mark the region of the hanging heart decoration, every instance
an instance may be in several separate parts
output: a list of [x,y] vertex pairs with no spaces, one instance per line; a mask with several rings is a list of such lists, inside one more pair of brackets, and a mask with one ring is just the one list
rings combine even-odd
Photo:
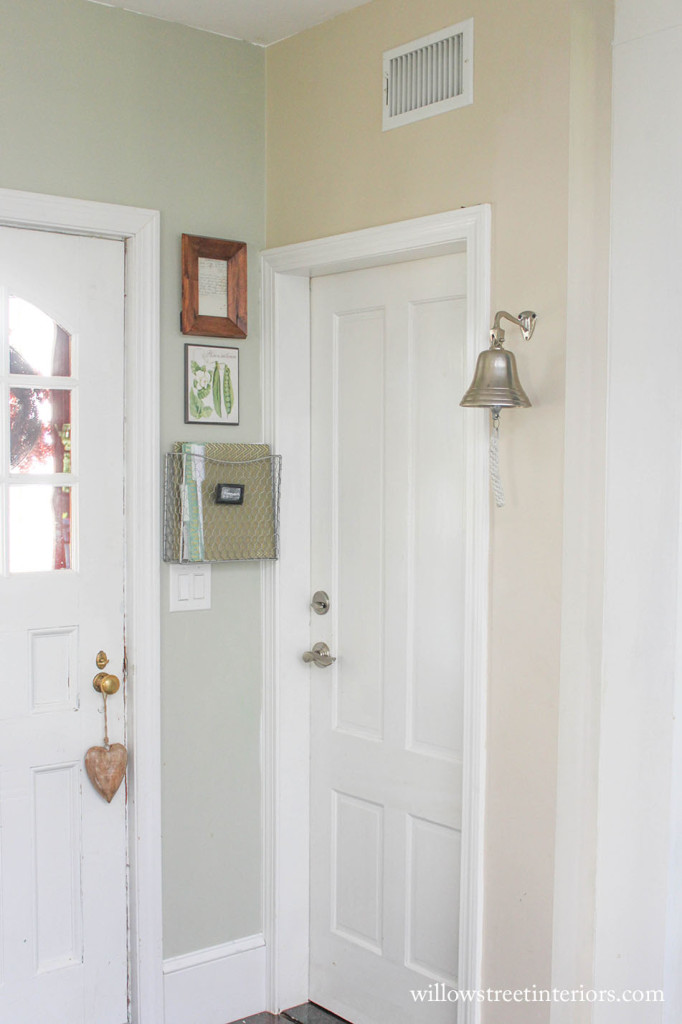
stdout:
[[85,754],[85,767],[88,775],[95,789],[110,803],[121,784],[125,775],[127,763],[127,750],[121,743],[115,743],[107,747],[103,746],[90,747]]

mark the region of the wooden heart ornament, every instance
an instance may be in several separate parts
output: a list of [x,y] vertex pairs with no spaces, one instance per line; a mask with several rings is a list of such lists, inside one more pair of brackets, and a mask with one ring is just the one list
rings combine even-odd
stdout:
[[115,743],[108,747],[100,746],[91,747],[85,754],[85,767],[88,775],[94,787],[109,803],[120,786],[125,775],[127,763],[127,750],[121,743]]

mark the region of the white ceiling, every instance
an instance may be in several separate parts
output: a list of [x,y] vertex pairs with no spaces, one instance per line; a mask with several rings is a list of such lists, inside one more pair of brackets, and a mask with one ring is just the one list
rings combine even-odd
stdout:
[[369,0],[92,0],[94,2],[117,7],[138,13],[266,46],[363,4]]

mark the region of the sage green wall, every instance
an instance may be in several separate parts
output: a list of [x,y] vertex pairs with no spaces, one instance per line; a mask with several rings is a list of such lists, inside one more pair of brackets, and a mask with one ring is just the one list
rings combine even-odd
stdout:
[[[260,441],[258,264],[256,257],[264,238],[264,51],[250,45],[79,0],[0,0],[0,186],[161,210],[162,450],[176,439]],[[163,787],[165,956],[177,955],[261,930],[259,722],[261,674],[259,564],[214,567],[212,611],[168,615],[167,569],[162,573],[162,645]],[[183,336],[179,333],[180,287],[179,235],[183,232],[244,240],[249,244],[250,337],[240,344],[240,427],[229,428],[186,427],[183,423]]]

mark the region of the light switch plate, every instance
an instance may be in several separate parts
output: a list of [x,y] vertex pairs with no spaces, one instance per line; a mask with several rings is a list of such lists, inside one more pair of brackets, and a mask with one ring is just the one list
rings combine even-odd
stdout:
[[170,611],[194,611],[211,609],[211,564],[201,563],[193,565],[170,564]]

